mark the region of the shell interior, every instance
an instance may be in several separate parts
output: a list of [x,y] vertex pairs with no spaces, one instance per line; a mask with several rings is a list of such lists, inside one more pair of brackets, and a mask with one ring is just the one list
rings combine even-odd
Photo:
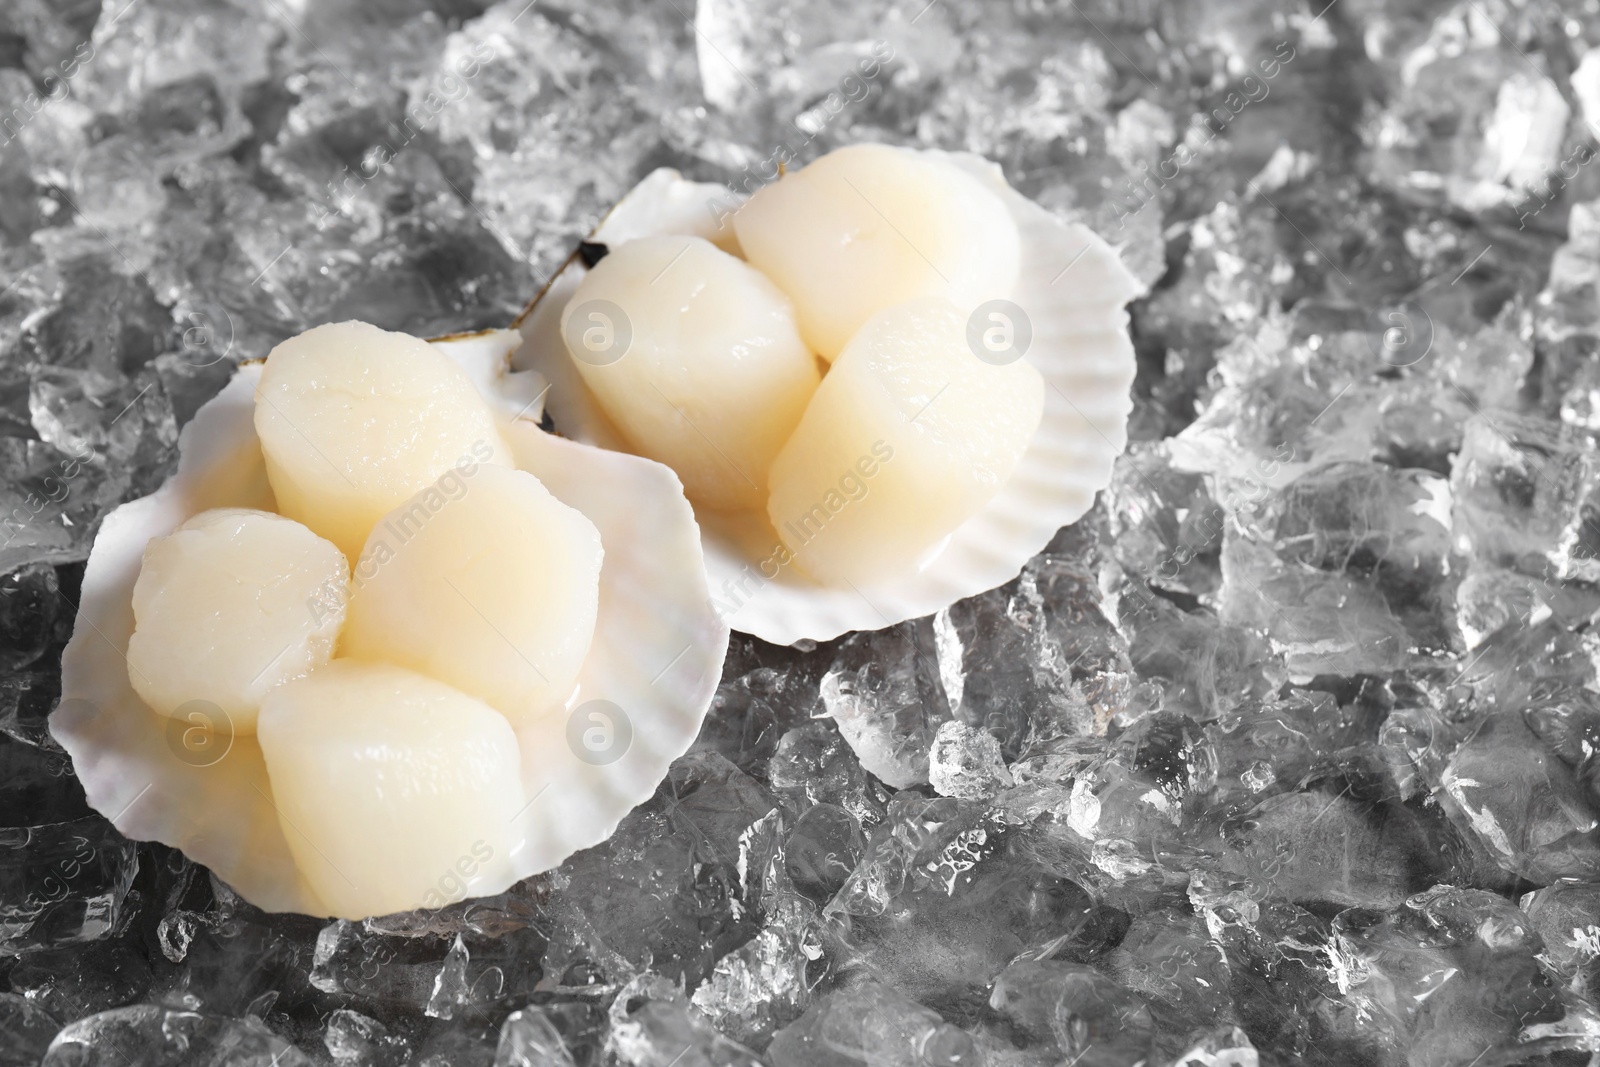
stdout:
[[[710,604],[696,522],[675,475],[658,463],[556,437],[536,426],[544,384],[536,375],[508,372],[509,355],[522,341],[515,331],[499,330],[436,340],[511,422],[506,432],[517,466],[538,476],[555,496],[589,516],[600,532],[605,553],[595,639],[566,713],[555,713],[519,732],[526,805],[518,817],[524,841],[510,859],[517,878],[551,869],[572,853],[607,839],[626,812],[649,797],[674,760],[691,746],[717,686],[729,632]],[[132,693],[124,652],[133,627],[130,599],[145,545],[206,508],[274,506],[251,416],[259,365],[246,365],[183,431],[178,471],[153,495],[123,505],[106,518],[89,557],[75,632],[63,656],[63,700],[51,717],[50,730],[71,756],[90,803],[130,838],[160,841],[186,852],[264,910],[329,914],[297,873],[276,816],[261,752],[253,737],[220,737],[211,751],[183,743],[187,724],[158,717]],[[609,701],[627,718],[619,756],[603,765],[583,760],[569,740],[570,713],[592,700]]]

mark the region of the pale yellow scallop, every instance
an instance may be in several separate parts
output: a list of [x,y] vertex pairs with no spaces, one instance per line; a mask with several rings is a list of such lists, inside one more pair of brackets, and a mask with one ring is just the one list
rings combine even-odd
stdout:
[[216,721],[215,712],[201,706],[198,720],[242,734],[254,733],[259,705],[270,690],[329,661],[346,611],[349,570],[347,559],[334,545],[293,520],[270,513],[246,509],[214,509],[194,516],[172,533],[149,542],[131,599],[136,624],[127,649],[129,679],[141,699],[159,714],[185,716],[184,706],[196,701],[218,707],[226,718]]
[[353,321],[318,326],[278,345],[269,356],[257,386],[254,420],[279,510],[335,543],[354,561],[377,519],[462,461],[510,465],[509,453],[490,410],[465,373],[433,345],[413,337]]
[[599,532],[586,516],[556,499],[532,474],[486,464],[449,478],[411,498],[384,518],[373,531],[354,570],[352,599],[340,650],[346,656],[397,663],[440,680],[493,706],[518,726],[560,707],[571,693],[592,640],[598,609],[598,582],[603,555]]
[[563,335],[575,366],[607,415],[639,453],[664,463],[678,473],[690,498],[713,509],[760,508],[764,502],[766,470],[798,420],[820,379],[817,361],[799,335],[791,301],[760,272],[699,237],[657,235],[620,244],[587,273],[563,313]]
[[485,704],[438,681],[392,665],[339,660],[271,692],[261,710],[258,735],[271,784],[273,804],[297,867],[331,913],[348,919],[442,904],[503,887],[512,879],[510,856],[522,841],[514,822],[524,803],[517,738],[505,718]]
[[942,159],[891,146],[864,144],[841,148],[757,191],[732,219],[745,257],[794,300],[802,336],[822,357],[832,360],[870,316],[885,308],[919,297],[942,296],[966,312],[991,299],[1010,297],[1019,272],[1021,243],[1016,223],[999,195],[975,176]]
[[882,311],[869,320],[839,355],[771,470],[768,514],[774,528],[802,569],[823,583],[869,586],[911,571],[953,530],[983,507],[1006,482],[1034,436],[1042,416],[1044,383],[1038,371],[1022,359],[999,366],[978,358],[967,343],[967,316],[942,298],[926,298]]

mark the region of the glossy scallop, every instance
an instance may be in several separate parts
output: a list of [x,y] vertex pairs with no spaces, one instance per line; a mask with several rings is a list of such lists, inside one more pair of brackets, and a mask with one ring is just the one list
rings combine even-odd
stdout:
[[517,817],[524,803],[516,735],[505,718],[489,706],[437,680],[388,664],[338,660],[270,692],[260,712],[259,738],[280,826],[295,864],[326,909],[341,915],[400,911],[495,890],[514,876],[510,858],[521,846]]
[[942,297],[927,297],[891,307],[872,316],[843,349],[772,468],[768,514],[778,538],[805,571],[821,583],[874,588],[916,571],[919,561],[986,504],[1009,479],[1038,428],[1045,391],[1040,373],[1023,359],[997,365],[977,358],[967,344],[966,317]]
[[279,512],[301,522],[339,546],[353,562],[371,530],[382,516],[465,458],[506,465],[508,453],[489,407],[458,367],[425,341],[355,321],[318,326],[278,345],[269,356],[258,386],[254,419]]
[[235,733],[253,734],[258,710],[268,691],[329,661],[345,616],[350,566],[339,549],[293,520],[255,509],[225,508],[199,513],[170,534],[149,542],[131,598],[136,625],[127,648],[129,681],[145,703],[162,715],[184,717],[184,708],[200,704],[203,718],[222,717]]
[[453,470],[450,478],[401,504],[374,528],[355,570],[354,588],[341,648],[347,656],[399,664],[447,683],[489,704],[519,726],[562,706],[574,688],[594,635],[603,553],[599,531],[581,512],[559,501],[531,473],[482,464]]
[[1020,239],[1016,222],[993,187],[941,157],[872,143],[838,149],[762,188],[731,216],[744,256],[795,301],[803,336],[822,357],[832,360],[874,313],[909,300],[938,295],[967,313],[989,299],[1008,297],[1014,288],[1020,264]]
[[639,453],[664,462],[679,474],[691,499],[717,509],[764,507],[768,466],[793,429],[820,379],[816,358],[799,336],[791,301],[759,271],[699,237],[665,235],[620,244],[591,270],[568,302],[563,317],[563,338],[574,365],[607,413]]

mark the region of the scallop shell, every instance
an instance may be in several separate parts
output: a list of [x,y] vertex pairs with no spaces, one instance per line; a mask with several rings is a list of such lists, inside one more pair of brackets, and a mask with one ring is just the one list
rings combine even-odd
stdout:
[[[631,741],[616,760],[599,766],[582,760],[568,740],[569,715],[552,715],[519,731],[527,805],[519,816],[525,844],[509,858],[518,879],[552,868],[574,852],[605,840],[628,811],[648,797],[696,736],[719,680],[729,632],[710,604],[697,525],[676,475],[659,463],[555,437],[535,425],[543,383],[534,375],[507,372],[509,354],[521,343],[516,331],[498,330],[434,342],[464,369],[498,410],[513,418],[505,433],[518,467],[536,474],[556,497],[586,514],[599,530],[605,550],[595,639],[569,707],[609,700],[627,717],[613,738],[631,728]],[[227,749],[198,757],[181,735],[186,726],[153,714],[131,690],[124,652],[133,626],[131,594],[146,544],[207,507],[273,507],[251,414],[260,365],[246,365],[183,431],[178,471],[154,494],[121,506],[105,519],[88,561],[75,631],[63,657],[63,700],[50,719],[51,732],[70,754],[90,803],[130,838],[156,840],[181,849],[265,910],[329,914],[299,877],[273,809],[262,755],[254,737],[233,737]],[[484,894],[507,888],[497,884],[477,887]]]
[[[1048,384],[1040,429],[1009,481],[986,506],[928,554],[917,573],[870,588],[837,588],[817,584],[790,566],[767,579],[760,566],[776,549],[778,538],[762,514],[698,511],[708,574],[718,609],[735,629],[778,644],[831,639],[849,631],[876,629],[928,614],[1012,580],[1061,528],[1081,518],[1110,480],[1114,461],[1124,448],[1136,362],[1123,305],[1144,290],[1110,245],[1082,225],[1066,223],[1009,187],[997,165],[975,155],[927,151],[972,173],[996,191],[1015,218],[1022,238],[1020,277],[1011,300],[1025,311],[1032,325],[1032,343],[1026,354]],[[609,449],[627,449],[570,361],[560,333],[561,314],[587,269],[574,258],[533,302],[517,323],[526,340],[514,365],[540,372],[551,384],[546,406],[559,433]],[[674,170],[659,168],[628,193],[596,229],[592,241],[615,244],[643,236],[677,234],[700,236],[737,253],[737,236],[717,216],[740,201],[725,187],[685,180]]]

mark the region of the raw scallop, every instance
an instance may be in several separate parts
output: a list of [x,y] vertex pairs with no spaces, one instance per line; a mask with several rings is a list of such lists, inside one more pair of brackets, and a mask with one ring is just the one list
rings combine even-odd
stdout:
[[979,358],[967,344],[965,316],[946,300],[927,297],[874,315],[840,354],[772,468],[768,515],[782,542],[809,575],[826,582],[873,586],[913,569],[955,528],[985,505],[1009,477],[1037,431],[1043,407],[1043,381],[1038,371],[1022,359],[999,366]]
[[589,272],[566,307],[562,332],[577,369],[610,418],[639,453],[667,464],[678,473],[690,498],[714,508],[757,508],[765,504],[766,470],[801,415],[820,379],[816,358],[799,336],[791,301],[761,273],[700,237],[649,237],[619,245]]
[[277,345],[266,362],[256,392],[255,423],[279,511],[337,544],[352,561],[358,556],[369,532],[384,514],[464,460],[509,465],[509,455],[489,408],[466,375],[435,347],[422,340],[354,321],[319,326]]
[[279,821],[296,866],[330,912],[350,918],[433,905],[507,884],[511,854],[521,843],[515,820],[524,804],[517,739],[506,719],[487,705],[442,683],[391,665],[339,660],[271,692],[261,711],[258,733]]
[[349,564],[336,547],[297,522],[271,513],[241,508],[222,508],[199,513],[170,534],[150,541],[131,597],[136,624],[127,649],[129,680],[143,701],[161,715],[179,715],[192,701],[215,706],[200,716],[210,724],[218,708],[235,734],[253,734],[260,702],[273,687],[300,676],[330,660],[347,605]]
[[943,296],[967,313],[986,300],[1011,297],[1018,276],[1021,244],[1017,227],[1004,202],[978,178],[940,157],[875,143],[843,147],[757,191],[732,217],[745,257],[794,300],[802,336],[823,357],[832,360],[870,316],[883,309],[922,296]]
[[531,473],[486,465],[464,470],[408,500],[383,519],[373,531],[354,571],[352,598],[341,651],[352,657],[397,663],[445,682],[501,711],[518,727],[559,706],[570,695],[595,631],[602,548],[596,527],[582,513],[560,502]]

